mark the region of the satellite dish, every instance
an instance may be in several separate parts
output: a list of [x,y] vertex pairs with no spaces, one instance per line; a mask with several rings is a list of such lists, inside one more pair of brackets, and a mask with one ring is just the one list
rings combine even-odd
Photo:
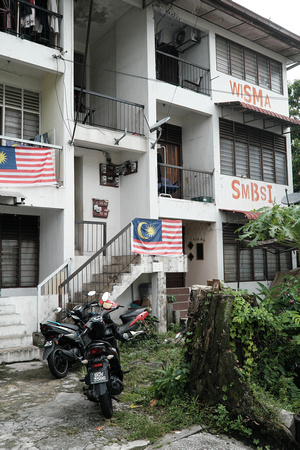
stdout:
[[300,203],[300,193],[289,193],[291,194],[286,194],[286,196],[285,196],[281,199],[281,203],[285,205],[288,205]]
[[157,122],[152,126],[150,128],[150,133],[151,133],[157,130],[166,122],[170,119],[170,117],[166,117]]

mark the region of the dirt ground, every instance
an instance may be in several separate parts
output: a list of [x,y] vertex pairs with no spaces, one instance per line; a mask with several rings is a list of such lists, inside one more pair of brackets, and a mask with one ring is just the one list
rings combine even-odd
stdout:
[[[26,449],[39,450],[91,450],[103,448],[107,450],[159,449],[218,450],[241,450],[250,449],[237,441],[220,436],[216,436],[203,432],[200,426],[196,426],[189,430],[182,430],[165,437],[154,445],[150,445],[146,440],[131,442],[127,442],[126,433],[115,424],[113,419],[108,420],[103,417],[99,406],[85,398],[82,392],[83,383],[78,380],[81,376],[77,369],[73,368],[65,378],[58,380],[53,377],[49,371],[47,363],[42,361],[0,365],[0,396],[1,400],[0,417],[0,450],[22,450]],[[114,402],[114,410],[129,408],[127,404]]]

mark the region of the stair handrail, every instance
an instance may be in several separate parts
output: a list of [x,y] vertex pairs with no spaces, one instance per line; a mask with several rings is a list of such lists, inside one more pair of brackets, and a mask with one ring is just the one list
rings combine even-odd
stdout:
[[[56,277],[58,273],[66,269],[68,274],[71,270],[71,262],[72,260],[73,259],[69,258],[57,268],[48,276],[42,281],[37,285],[37,329],[39,329],[40,318],[41,310],[41,303],[42,289],[46,284],[50,282]],[[59,286],[57,286],[58,291],[59,290]]]
[[[75,277],[81,273],[102,254],[105,256],[110,248],[112,248],[113,244],[123,235],[131,228],[131,221],[118,233],[108,242],[101,248],[97,251],[86,261],[70,275],[58,286],[58,303],[60,307],[62,307],[63,301],[63,289],[70,284],[71,280],[74,280]],[[122,267],[123,270],[138,256],[131,251],[132,258],[128,261]]]

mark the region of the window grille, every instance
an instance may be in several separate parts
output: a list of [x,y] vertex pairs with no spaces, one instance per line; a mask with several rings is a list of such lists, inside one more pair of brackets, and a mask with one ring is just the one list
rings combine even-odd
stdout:
[[220,119],[220,143],[221,165],[221,173],[225,175],[236,176],[241,176],[245,175],[248,178],[280,184],[287,184],[286,140],[285,136],[281,136],[262,130],[253,128],[223,119]]
[[1,134],[15,138],[27,140],[30,140],[39,134],[40,112],[40,98],[39,93],[30,91],[15,87],[2,84],[0,84],[0,128]]
[[268,89],[280,94],[283,94],[282,73],[282,64],[279,62],[244,47],[227,39],[217,36],[216,39],[216,56],[217,70],[224,73]]
[[247,248],[244,242],[238,240],[238,235],[235,231],[242,226],[242,223],[239,224],[227,223],[223,225],[223,243],[224,265],[224,280],[227,282],[237,282],[256,281],[273,280],[277,271],[289,271],[292,267],[292,260],[291,249],[280,253],[279,250],[270,250],[259,248]]

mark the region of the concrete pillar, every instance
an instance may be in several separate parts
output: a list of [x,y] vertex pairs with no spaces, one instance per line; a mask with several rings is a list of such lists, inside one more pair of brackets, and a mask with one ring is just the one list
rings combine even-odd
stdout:
[[166,288],[166,277],[164,272],[153,273],[152,280],[152,302],[153,314],[157,317],[159,321],[158,328],[158,332],[167,332],[167,311]]

